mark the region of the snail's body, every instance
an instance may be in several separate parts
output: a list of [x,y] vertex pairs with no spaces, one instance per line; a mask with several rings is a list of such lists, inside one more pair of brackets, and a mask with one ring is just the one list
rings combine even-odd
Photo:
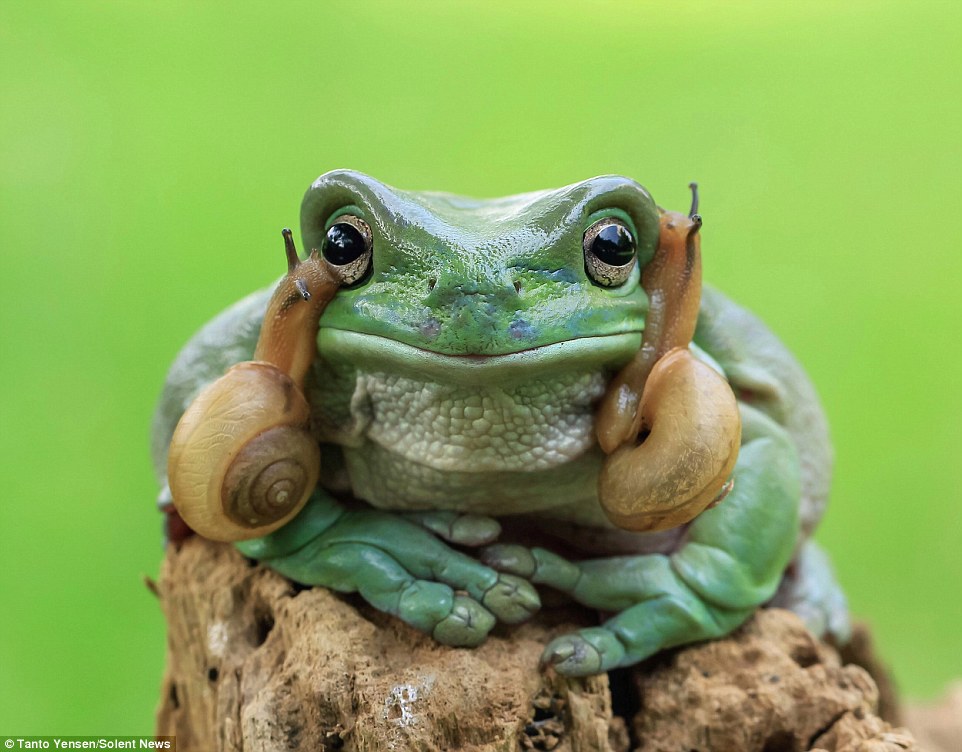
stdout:
[[[320,177],[305,197],[301,226],[307,248],[318,247],[348,220],[363,230],[374,260],[328,303],[316,332],[317,356],[304,384],[313,433],[322,450],[319,488],[300,514],[275,532],[239,543],[241,550],[297,581],[360,593],[370,602],[449,644],[470,645],[481,641],[496,621],[519,622],[539,606],[533,583],[554,586],[589,606],[618,613],[603,626],[560,638],[548,647],[545,658],[565,673],[585,674],[635,662],[663,647],[725,634],[775,594],[804,614],[813,627],[845,635],[844,605],[823,560],[806,540],[824,509],[831,461],[825,423],[810,383],[789,353],[759,321],[714,290],[700,294],[696,220],[660,212],[644,190],[626,178],[599,178],[555,191],[488,201],[396,191],[357,173],[339,172]],[[271,291],[244,300],[206,326],[185,349],[172,370],[155,424],[155,457],[163,475],[172,427],[200,388],[236,361],[252,358]],[[605,254],[628,237],[633,242],[631,262],[607,265],[590,256],[594,235],[609,226]],[[480,562],[434,537],[469,546],[492,543],[499,533],[497,517],[509,538],[484,550]],[[793,554],[805,558],[806,583],[782,580]],[[573,563],[557,555],[573,545],[597,559]],[[560,543],[532,549],[515,544],[522,535]],[[675,291],[678,274],[694,280]],[[650,439],[636,446],[639,430]]]

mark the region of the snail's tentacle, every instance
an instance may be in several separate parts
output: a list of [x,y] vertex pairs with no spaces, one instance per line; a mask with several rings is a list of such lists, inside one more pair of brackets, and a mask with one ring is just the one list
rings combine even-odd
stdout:
[[254,355],[255,360],[272,363],[290,376],[299,389],[303,390],[307,373],[317,354],[316,337],[319,318],[338,289],[340,282],[340,272],[325,261],[316,251],[312,251],[305,260],[299,260],[290,231],[285,229],[283,233],[288,272],[278,285],[268,305]]
[[596,419],[596,428],[601,448],[609,454],[625,443],[635,441],[639,429],[638,409],[647,380],[657,361],[672,349],[688,347],[695,330],[700,302],[702,274],[699,231],[703,220],[697,214],[690,217],[674,212],[661,212],[659,240],[655,254],[642,273],[642,285],[649,299],[649,310],[646,319],[641,348],[632,360],[614,377],[599,407]]

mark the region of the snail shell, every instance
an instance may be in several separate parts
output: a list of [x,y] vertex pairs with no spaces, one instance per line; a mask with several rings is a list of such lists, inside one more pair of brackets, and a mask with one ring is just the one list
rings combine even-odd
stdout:
[[168,462],[168,475],[172,495],[179,514],[190,527],[203,536],[217,541],[238,541],[266,535],[282,526],[301,510],[316,485],[319,476],[320,450],[309,429],[309,405],[290,375],[268,362],[250,361],[237,364],[199,394],[182,417],[172,439]]
[[732,472],[739,453],[741,422],[737,401],[727,382],[710,367],[696,360],[687,349],[678,348],[671,351],[656,363],[646,383],[640,406],[641,425],[648,437],[638,446],[623,445],[606,458],[599,479],[599,501],[611,521],[623,529],[648,532],[668,529],[688,522],[715,502]]

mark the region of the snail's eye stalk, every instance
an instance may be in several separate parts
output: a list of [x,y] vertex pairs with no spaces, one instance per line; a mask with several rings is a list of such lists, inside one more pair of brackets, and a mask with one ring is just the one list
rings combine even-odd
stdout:
[[289,273],[293,271],[300,262],[296,249],[291,230],[285,227],[282,231],[282,235],[284,239],[285,249]]
[[699,231],[703,223],[702,217],[698,213],[699,202],[698,187],[697,182],[693,182],[688,185],[692,192],[692,202],[688,217],[691,222],[686,237],[686,241],[690,244],[694,237]]

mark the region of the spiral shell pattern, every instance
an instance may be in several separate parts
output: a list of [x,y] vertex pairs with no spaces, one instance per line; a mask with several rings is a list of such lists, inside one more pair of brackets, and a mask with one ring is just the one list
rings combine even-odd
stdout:
[[309,465],[317,462],[318,451],[316,442],[304,429],[285,425],[269,429],[248,442],[229,467],[222,486],[222,502],[224,513],[239,524],[254,528],[284,519],[299,503],[309,486],[312,475]]
[[174,504],[184,521],[200,535],[214,540],[235,541],[267,535],[294,517],[306,502],[317,483],[320,460],[319,448],[309,429],[310,408],[304,396],[287,374],[269,363],[254,361],[237,364],[199,394],[184,414],[175,431],[168,460],[168,476]]

